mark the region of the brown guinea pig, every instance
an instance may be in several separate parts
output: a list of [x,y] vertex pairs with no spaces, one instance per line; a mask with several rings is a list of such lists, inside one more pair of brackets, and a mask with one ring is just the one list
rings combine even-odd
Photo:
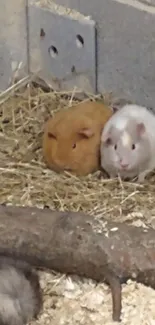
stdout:
[[64,110],[58,111],[53,118],[50,118],[46,123],[43,138],[43,156],[48,167],[58,172],[65,171],[65,170],[79,176],[86,175],[95,171],[99,168],[100,162],[100,140],[101,132],[105,124],[112,114],[113,114],[111,109],[100,102],[96,102],[86,101]]

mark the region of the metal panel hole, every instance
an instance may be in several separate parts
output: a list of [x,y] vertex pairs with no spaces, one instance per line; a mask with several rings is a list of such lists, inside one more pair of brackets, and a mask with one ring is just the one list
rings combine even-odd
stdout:
[[54,46],[50,46],[49,50],[48,50],[51,57],[55,58],[58,54],[58,51],[56,47]]
[[41,28],[40,31],[40,36],[41,38],[45,36],[45,32],[43,28]]
[[71,72],[74,73],[76,72],[76,69],[74,65],[73,65],[71,69]]
[[77,47],[82,48],[84,45],[84,40],[82,36],[78,34],[76,37],[76,41]]

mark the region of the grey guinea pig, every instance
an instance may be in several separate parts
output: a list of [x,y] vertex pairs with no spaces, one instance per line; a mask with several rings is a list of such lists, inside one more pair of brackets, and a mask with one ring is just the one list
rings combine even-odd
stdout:
[[100,148],[101,158],[101,165],[104,170],[109,174],[111,178],[116,177],[118,174],[122,179],[127,178],[133,178],[138,176],[138,182],[143,182],[147,174],[155,168],[155,114],[146,108],[146,107],[130,104],[125,105],[119,110],[108,120],[103,129],[101,135],[101,144]]
[[36,318],[41,308],[42,304],[42,298],[38,275],[27,263],[10,258],[0,256],[0,325],[22,325],[26,324]]

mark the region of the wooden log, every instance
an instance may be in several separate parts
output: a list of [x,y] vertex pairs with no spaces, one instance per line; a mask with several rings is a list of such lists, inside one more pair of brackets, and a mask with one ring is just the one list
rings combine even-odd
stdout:
[[48,268],[67,274],[75,274],[99,281],[104,281],[109,284],[112,292],[113,312],[113,321],[120,321],[121,309],[121,284],[130,278],[149,286],[155,289],[155,231],[152,229],[147,229],[130,226],[126,224],[102,221],[82,213],[68,212],[56,212],[46,209],[42,210],[37,208],[4,206],[0,206],[0,255],[4,255],[22,259],[28,262],[35,267]]

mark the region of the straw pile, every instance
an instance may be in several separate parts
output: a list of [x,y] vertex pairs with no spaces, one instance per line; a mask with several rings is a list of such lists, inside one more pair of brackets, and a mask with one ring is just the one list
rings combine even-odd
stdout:
[[[69,210],[76,211],[83,211],[96,216],[135,224],[133,225],[146,227],[148,223],[155,227],[155,208],[154,204],[155,186],[155,174],[151,175],[143,185],[115,180],[100,178],[98,173],[80,179],[68,173],[59,174],[47,169],[42,158],[41,144],[43,127],[46,119],[56,111],[70,105],[75,101],[73,97],[63,96],[55,92],[46,93],[39,89],[29,85],[18,91],[4,103],[0,107],[0,204],[4,203],[16,205],[46,207],[63,211]],[[104,284],[96,284],[92,281],[58,274],[48,274],[44,272],[41,275],[41,282],[44,292],[44,309],[37,322],[32,324],[72,325],[79,324],[89,325],[112,324],[111,317],[111,296],[109,288]],[[123,286],[123,324],[152,324],[155,317],[155,291],[142,285],[129,281],[127,285]]]

